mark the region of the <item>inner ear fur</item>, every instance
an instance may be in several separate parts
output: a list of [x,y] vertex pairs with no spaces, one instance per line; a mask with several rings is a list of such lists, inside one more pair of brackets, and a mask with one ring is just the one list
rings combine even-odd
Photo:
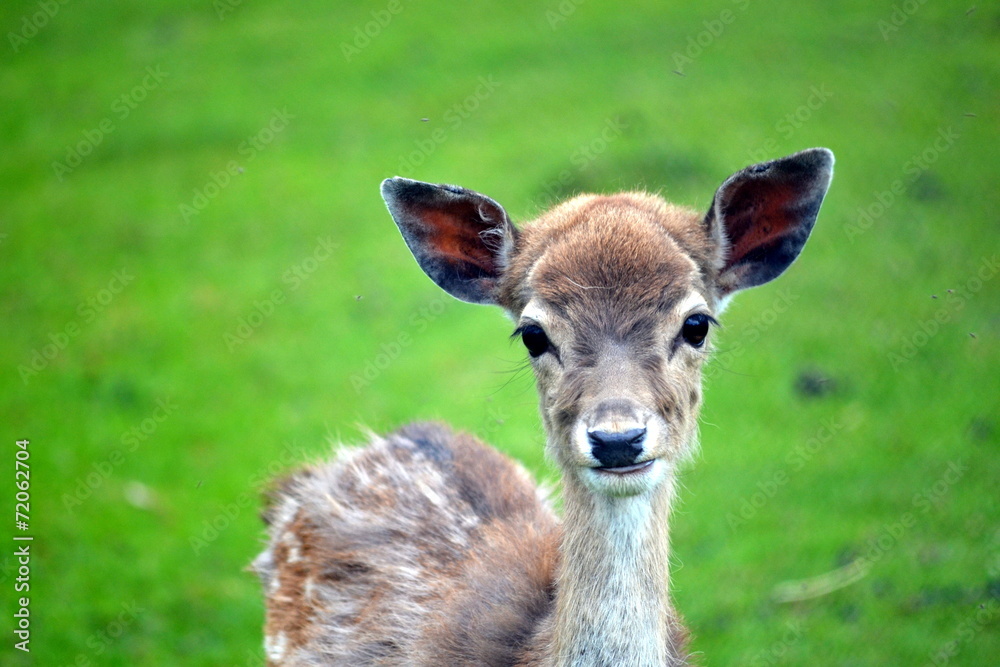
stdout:
[[504,266],[504,257],[516,240],[517,232],[503,207],[487,196],[458,186],[427,183],[399,177],[383,180],[381,194],[407,245],[422,269],[436,284],[456,298],[473,303],[496,304],[496,288]]
[[726,180],[717,191],[712,205],[705,219],[705,224],[719,246],[722,264],[718,280],[719,296],[726,296],[743,289],[763,284],[777,277],[788,268],[801,252],[812,230],[832,177],[834,161],[833,153],[825,148],[813,148],[776,160],[747,167]]

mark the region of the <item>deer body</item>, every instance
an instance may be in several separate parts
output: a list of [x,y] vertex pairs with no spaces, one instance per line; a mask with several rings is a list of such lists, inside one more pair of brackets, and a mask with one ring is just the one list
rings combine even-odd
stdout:
[[271,665],[343,665],[650,666],[687,664],[685,632],[669,598],[669,512],[675,495],[677,470],[696,447],[702,368],[714,317],[731,294],[776,278],[797,257],[809,235],[832,175],[832,153],[816,149],[748,168],[724,182],[705,216],[642,193],[575,197],[518,230],[496,202],[474,191],[395,178],[382,183],[383,198],[420,266],[440,287],[464,301],[499,305],[514,319],[537,378],[548,456],[562,471],[564,514],[561,523],[522,467],[474,439],[436,424],[413,424],[357,450],[342,450],[332,462],[292,474],[274,493],[266,516],[270,544],[254,563],[267,597],[266,651]]

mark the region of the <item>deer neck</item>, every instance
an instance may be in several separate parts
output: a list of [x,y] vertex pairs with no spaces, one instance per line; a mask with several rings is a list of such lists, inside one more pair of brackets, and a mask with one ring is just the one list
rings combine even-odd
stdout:
[[673,664],[670,645],[671,609],[668,596],[668,563],[669,557],[668,516],[674,492],[672,479],[668,478],[654,490],[637,496],[618,498],[595,495],[571,474],[564,477],[564,534],[558,582],[553,648],[556,665],[580,667],[592,665],[630,665],[638,667]]

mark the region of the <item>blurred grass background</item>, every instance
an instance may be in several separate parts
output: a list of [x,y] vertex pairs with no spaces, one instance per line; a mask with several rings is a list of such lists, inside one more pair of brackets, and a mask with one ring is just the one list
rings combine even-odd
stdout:
[[[675,595],[705,665],[988,665],[1000,656],[1000,608],[998,206],[996,175],[1000,8],[990,5],[850,1],[820,4],[736,0],[667,7],[663,3],[515,2],[444,6],[405,2],[11,2],[0,8],[0,315],[3,325],[0,386],[5,462],[0,491],[12,513],[14,440],[31,438],[32,654],[15,651],[5,629],[0,662],[12,665],[261,665],[262,603],[257,581],[243,569],[260,549],[259,494],[269,477],[295,463],[325,456],[331,446],[416,419],[439,418],[481,435],[549,479],[531,379],[499,313],[444,298],[414,264],[378,198],[378,182],[393,174],[464,185],[495,197],[521,222],[574,191],[647,188],[680,203],[706,209],[716,185],[743,165],[817,145],[832,147],[839,160],[833,186],[805,255],[779,282],[740,296],[727,312],[707,381],[701,454],[687,472],[673,530]],[[12,521],[3,521],[0,617],[9,628],[15,603]],[[777,602],[783,583],[805,581],[805,600]]]

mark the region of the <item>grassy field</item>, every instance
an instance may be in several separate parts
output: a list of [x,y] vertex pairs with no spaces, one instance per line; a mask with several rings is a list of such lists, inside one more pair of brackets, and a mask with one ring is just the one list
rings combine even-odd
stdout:
[[[645,188],[702,209],[727,175],[752,162],[822,144],[838,155],[837,176],[802,260],[776,283],[745,294],[729,308],[708,377],[700,456],[684,475],[682,501],[673,521],[675,595],[705,665],[988,665],[1000,656],[1000,259],[996,143],[1000,128],[1000,8],[988,5],[907,2],[767,3],[738,0],[664,7],[664,3],[516,2],[444,6],[405,1],[264,3],[223,0],[91,3],[11,0],[0,9],[0,255],[2,506],[9,509],[0,532],[0,663],[7,665],[261,665],[262,595],[245,567],[260,548],[259,495],[270,476],[346,442],[417,419],[438,418],[479,434],[550,480],[531,379],[499,313],[450,300],[419,272],[383,207],[377,183],[392,174],[465,185],[497,198],[520,221],[574,191]],[[13,649],[18,571],[11,534],[32,535],[30,587],[31,654]],[[18,439],[30,439],[30,530],[14,529],[14,463]]]

